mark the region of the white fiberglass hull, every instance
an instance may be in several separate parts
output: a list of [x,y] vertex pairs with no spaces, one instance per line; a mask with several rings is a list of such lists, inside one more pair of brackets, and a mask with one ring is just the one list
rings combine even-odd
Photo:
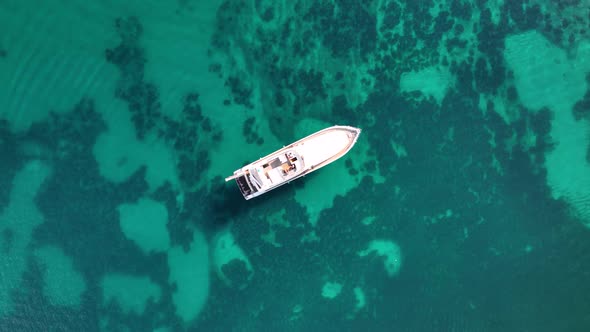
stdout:
[[361,131],[359,128],[347,126],[332,126],[310,135],[264,157],[235,171],[226,181],[235,179],[245,199],[256,197],[329,164],[346,154],[356,142]]

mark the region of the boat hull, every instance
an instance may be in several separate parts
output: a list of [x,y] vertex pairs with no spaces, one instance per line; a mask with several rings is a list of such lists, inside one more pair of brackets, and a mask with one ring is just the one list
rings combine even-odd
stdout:
[[232,176],[225,178],[226,182],[235,179],[245,199],[250,199],[256,197],[319,169],[335,161],[343,156],[354,146],[361,132],[359,128],[347,126],[332,126],[319,131],[286,146],[266,156],[235,171]]

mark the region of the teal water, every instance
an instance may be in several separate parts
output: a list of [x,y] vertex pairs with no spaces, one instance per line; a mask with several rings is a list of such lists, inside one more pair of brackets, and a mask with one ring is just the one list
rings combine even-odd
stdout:
[[[311,1],[224,0],[210,1],[5,1],[0,4],[0,246],[0,331],[590,331],[590,6],[584,1]],[[254,200],[245,201],[235,184],[222,181],[237,168],[310,133],[336,123],[364,129],[353,150],[332,165]]]

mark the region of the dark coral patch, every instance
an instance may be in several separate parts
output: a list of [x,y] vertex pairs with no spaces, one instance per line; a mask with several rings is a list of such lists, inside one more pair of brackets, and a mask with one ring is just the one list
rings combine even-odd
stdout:
[[12,180],[14,176],[23,163],[23,158],[22,151],[19,151],[18,144],[18,139],[17,135],[13,134],[8,122],[4,120],[0,120],[0,188],[4,188],[0,192],[0,206],[7,206],[10,196],[10,188],[12,184]]
[[118,34],[121,40],[120,44],[114,48],[108,49],[104,52],[107,61],[117,66],[121,75],[117,85],[115,95],[128,103],[128,108],[132,115],[132,120],[135,126],[138,138],[143,139],[150,131],[154,130],[157,124],[162,118],[159,100],[158,92],[155,86],[144,81],[144,69],[146,61],[144,51],[140,44],[140,39],[143,29],[141,24],[136,17],[130,17],[125,19],[121,18],[116,19],[115,24]]
[[351,54],[351,52],[359,52],[364,58],[367,54],[375,49],[376,41],[376,19],[375,15],[367,11],[360,2],[340,1],[333,3],[325,1],[320,1],[313,4],[309,9],[304,16],[304,20],[310,22],[312,27],[312,31],[319,35],[322,41],[323,45],[330,49],[331,53],[336,57],[345,57]]
[[590,73],[586,75],[586,80],[588,88],[583,98],[577,102],[574,106],[573,110],[574,116],[577,120],[585,119],[590,121]]
[[258,134],[258,129],[256,123],[256,119],[253,117],[248,117],[244,122],[242,129],[243,136],[246,138],[246,142],[249,144],[254,144],[261,145],[264,143],[264,139],[260,136]]
[[235,76],[231,76],[226,79],[225,85],[230,88],[231,93],[233,97],[234,103],[245,106],[246,107],[252,109],[254,106],[251,101],[253,90],[244,80],[242,80]]

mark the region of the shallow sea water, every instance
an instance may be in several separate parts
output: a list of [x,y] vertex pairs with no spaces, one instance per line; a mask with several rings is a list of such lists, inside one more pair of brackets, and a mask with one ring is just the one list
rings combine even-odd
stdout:
[[[167,1],[5,1],[0,4],[0,179],[0,331],[589,331],[590,319],[590,6],[584,1],[349,1],[187,0]],[[259,198],[245,202],[235,184],[222,181],[237,168],[312,132],[336,124],[356,126],[363,130],[358,143],[345,157],[327,167]]]

